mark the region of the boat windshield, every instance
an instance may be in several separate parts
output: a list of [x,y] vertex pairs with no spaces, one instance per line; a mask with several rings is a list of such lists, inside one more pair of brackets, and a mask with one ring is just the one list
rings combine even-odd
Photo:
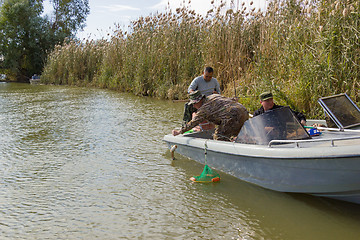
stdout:
[[306,139],[310,138],[309,134],[296,118],[288,106],[271,110],[250,119],[245,122],[235,142],[253,144],[266,145],[272,140],[295,140]]
[[325,112],[340,129],[349,128],[360,125],[360,110],[346,94],[340,94],[332,96],[320,98],[319,101],[320,104],[323,108]]

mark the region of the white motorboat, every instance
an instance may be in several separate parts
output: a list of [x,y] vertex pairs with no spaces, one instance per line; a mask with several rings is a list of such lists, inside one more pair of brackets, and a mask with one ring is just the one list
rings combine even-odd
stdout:
[[[217,141],[212,139],[212,131],[206,131],[174,136],[170,134],[165,136],[164,140],[169,148],[180,154],[204,164],[204,151],[206,145],[207,163],[210,167],[227,173],[247,182],[269,189],[282,192],[304,193],[318,196],[331,198],[360,204],[360,110],[345,93],[319,99],[319,102],[327,115],[336,128],[321,127],[315,128],[302,126],[288,107],[272,110],[246,121],[235,142]],[[320,122],[325,125],[325,121],[314,121],[307,122]]]
[[30,80],[29,79],[30,83],[31,84],[39,84],[41,82],[40,77],[39,75],[34,74]]

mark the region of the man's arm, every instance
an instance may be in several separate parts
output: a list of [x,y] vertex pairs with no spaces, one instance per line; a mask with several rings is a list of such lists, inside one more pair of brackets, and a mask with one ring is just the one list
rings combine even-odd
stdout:
[[253,116],[254,117],[263,113],[264,113],[264,111],[263,107],[260,107],[260,108],[254,111]]
[[302,125],[306,125],[306,118],[304,114],[300,112],[294,111],[293,111],[295,115]]
[[214,91],[215,89],[214,93],[222,94],[221,93],[220,87],[219,83],[216,78],[214,78],[216,84],[215,87]]
[[197,110],[199,111],[195,114],[194,115],[191,121],[186,124],[180,131],[180,133],[183,133],[193,128],[198,125],[205,120],[203,116],[204,116],[203,112],[201,110]]
[[190,93],[196,90],[197,90],[198,86],[198,78],[200,77],[196,77],[191,83],[188,88],[188,93]]
[[175,136],[181,134],[182,134],[187,131],[193,128],[198,125],[205,120],[206,112],[206,110],[200,108],[196,114],[194,114],[193,119],[182,127],[181,130],[172,130],[172,134]]

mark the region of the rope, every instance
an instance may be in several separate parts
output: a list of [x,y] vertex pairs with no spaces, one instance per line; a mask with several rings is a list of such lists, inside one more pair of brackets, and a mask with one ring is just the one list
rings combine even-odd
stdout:
[[207,142],[209,140],[206,140],[204,144],[204,148],[205,162],[205,166],[207,163],[207,147],[208,149]]

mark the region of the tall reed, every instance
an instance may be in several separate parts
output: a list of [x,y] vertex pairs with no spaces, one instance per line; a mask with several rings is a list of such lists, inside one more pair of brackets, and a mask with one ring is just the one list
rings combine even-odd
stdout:
[[235,7],[232,0],[232,8],[227,8],[223,2],[218,6],[213,5],[207,16],[201,16],[185,5],[173,11],[169,7],[165,12],[143,17],[131,23],[126,33],[119,26],[108,40],[78,42],[72,41],[57,47],[49,56],[42,77],[46,83],[101,87],[130,92],[140,95],[171,99],[183,99],[187,97],[186,90],[192,79],[201,73],[205,66],[212,66],[225,96],[233,96],[235,91],[244,105],[253,110],[259,106],[257,95],[266,90],[273,91],[277,103],[289,105],[294,109],[304,111],[308,117],[319,117],[322,113],[317,103],[318,97],[345,92],[359,104],[360,48],[360,3],[355,0],[274,0],[269,2],[266,12],[254,8],[252,2]]

